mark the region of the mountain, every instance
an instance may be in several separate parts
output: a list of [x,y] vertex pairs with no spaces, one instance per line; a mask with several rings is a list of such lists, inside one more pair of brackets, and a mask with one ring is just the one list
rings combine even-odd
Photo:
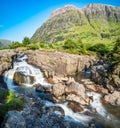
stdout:
[[11,41],[10,40],[0,39],[0,48],[4,48],[8,47],[11,43]]
[[60,41],[62,41],[68,38],[81,38],[83,42],[87,42],[91,43],[98,42],[107,42],[111,41],[116,37],[120,35],[120,8],[115,6],[99,4],[90,4],[82,8],[78,8],[72,5],[68,5],[58,9],[53,12],[52,13],[46,22],[39,28],[38,28],[34,34],[31,39],[35,41],[39,41],[43,40],[48,43],[54,43]]

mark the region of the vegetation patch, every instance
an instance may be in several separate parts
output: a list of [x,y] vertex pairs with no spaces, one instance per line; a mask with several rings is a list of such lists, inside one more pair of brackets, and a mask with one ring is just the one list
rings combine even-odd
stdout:
[[25,100],[21,98],[17,98],[15,94],[13,92],[9,91],[0,91],[0,100],[2,103],[0,105],[0,122],[3,121],[5,115],[8,111],[13,110],[22,110],[24,106],[25,101],[23,101]]

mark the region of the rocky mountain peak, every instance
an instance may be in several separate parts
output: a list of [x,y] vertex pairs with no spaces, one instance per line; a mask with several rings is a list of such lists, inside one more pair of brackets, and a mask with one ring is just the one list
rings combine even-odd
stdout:
[[62,14],[68,12],[72,10],[78,10],[78,8],[76,6],[72,5],[65,5],[64,7],[56,9],[55,11],[51,13],[50,18],[51,18],[60,14]]
[[36,31],[32,37],[32,40],[38,41],[43,40],[48,43],[54,43],[59,41],[63,41],[69,38],[85,38],[85,39],[89,37],[94,38],[96,41],[96,36],[99,40],[101,37],[101,32],[105,37],[103,38],[112,38],[111,34],[112,35],[119,35],[120,23],[120,8],[118,7],[108,5],[100,4],[90,4],[88,5],[87,5],[83,8],[77,8],[76,6],[72,5],[67,5],[54,11],[50,16],[48,20],[38,29]]
[[108,18],[112,17],[113,19],[113,16],[116,20],[117,21],[115,22],[120,21],[119,16],[120,18],[120,8],[110,5],[100,4],[88,4],[87,6],[82,9],[85,13],[87,15],[100,15],[102,18],[102,16],[106,16]]

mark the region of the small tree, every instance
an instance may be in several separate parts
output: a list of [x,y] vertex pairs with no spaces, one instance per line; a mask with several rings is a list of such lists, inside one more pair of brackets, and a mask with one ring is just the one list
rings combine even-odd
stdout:
[[22,44],[17,41],[13,41],[9,46],[10,49],[14,49],[22,46]]
[[27,45],[31,43],[30,39],[28,37],[24,37],[23,41],[21,42],[25,45]]
[[77,48],[77,44],[71,39],[67,39],[64,44],[63,47],[65,49],[76,49]]

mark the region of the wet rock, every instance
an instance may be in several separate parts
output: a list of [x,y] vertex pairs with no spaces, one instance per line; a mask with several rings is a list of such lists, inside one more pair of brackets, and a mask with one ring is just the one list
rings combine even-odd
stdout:
[[111,94],[109,94],[104,97],[105,101],[111,104],[112,105],[116,105],[120,106],[120,92],[119,91],[115,91]]
[[36,87],[36,91],[38,92],[51,93],[52,91],[52,86],[47,85],[49,86],[45,85],[46,86],[42,85],[38,84],[40,85]]
[[76,102],[82,105],[88,105],[89,103],[89,98],[86,97],[86,99],[84,99],[81,97],[74,94],[69,94],[68,96],[67,94],[66,100],[69,101]]
[[27,76],[20,72],[15,72],[13,79],[15,83],[16,84],[22,86],[20,85],[29,84],[33,84],[35,80],[33,76]]
[[64,111],[61,107],[57,106],[49,106],[51,107],[46,107],[46,110],[52,113],[55,113],[59,115],[59,114],[64,116],[65,115]]
[[45,92],[46,91],[44,87],[45,86],[39,85],[40,86],[36,87],[36,91],[39,92]]
[[4,121],[2,125],[2,128],[26,128],[26,123],[24,118],[19,111],[9,111],[6,115],[4,119]]
[[70,102],[67,104],[69,105],[67,106],[73,110],[73,112],[77,113],[75,112],[79,112],[83,111],[83,109],[79,103],[72,101],[74,102]]
[[87,89],[97,92],[98,90],[97,85],[93,82],[87,79],[88,80],[84,81],[84,84]]

